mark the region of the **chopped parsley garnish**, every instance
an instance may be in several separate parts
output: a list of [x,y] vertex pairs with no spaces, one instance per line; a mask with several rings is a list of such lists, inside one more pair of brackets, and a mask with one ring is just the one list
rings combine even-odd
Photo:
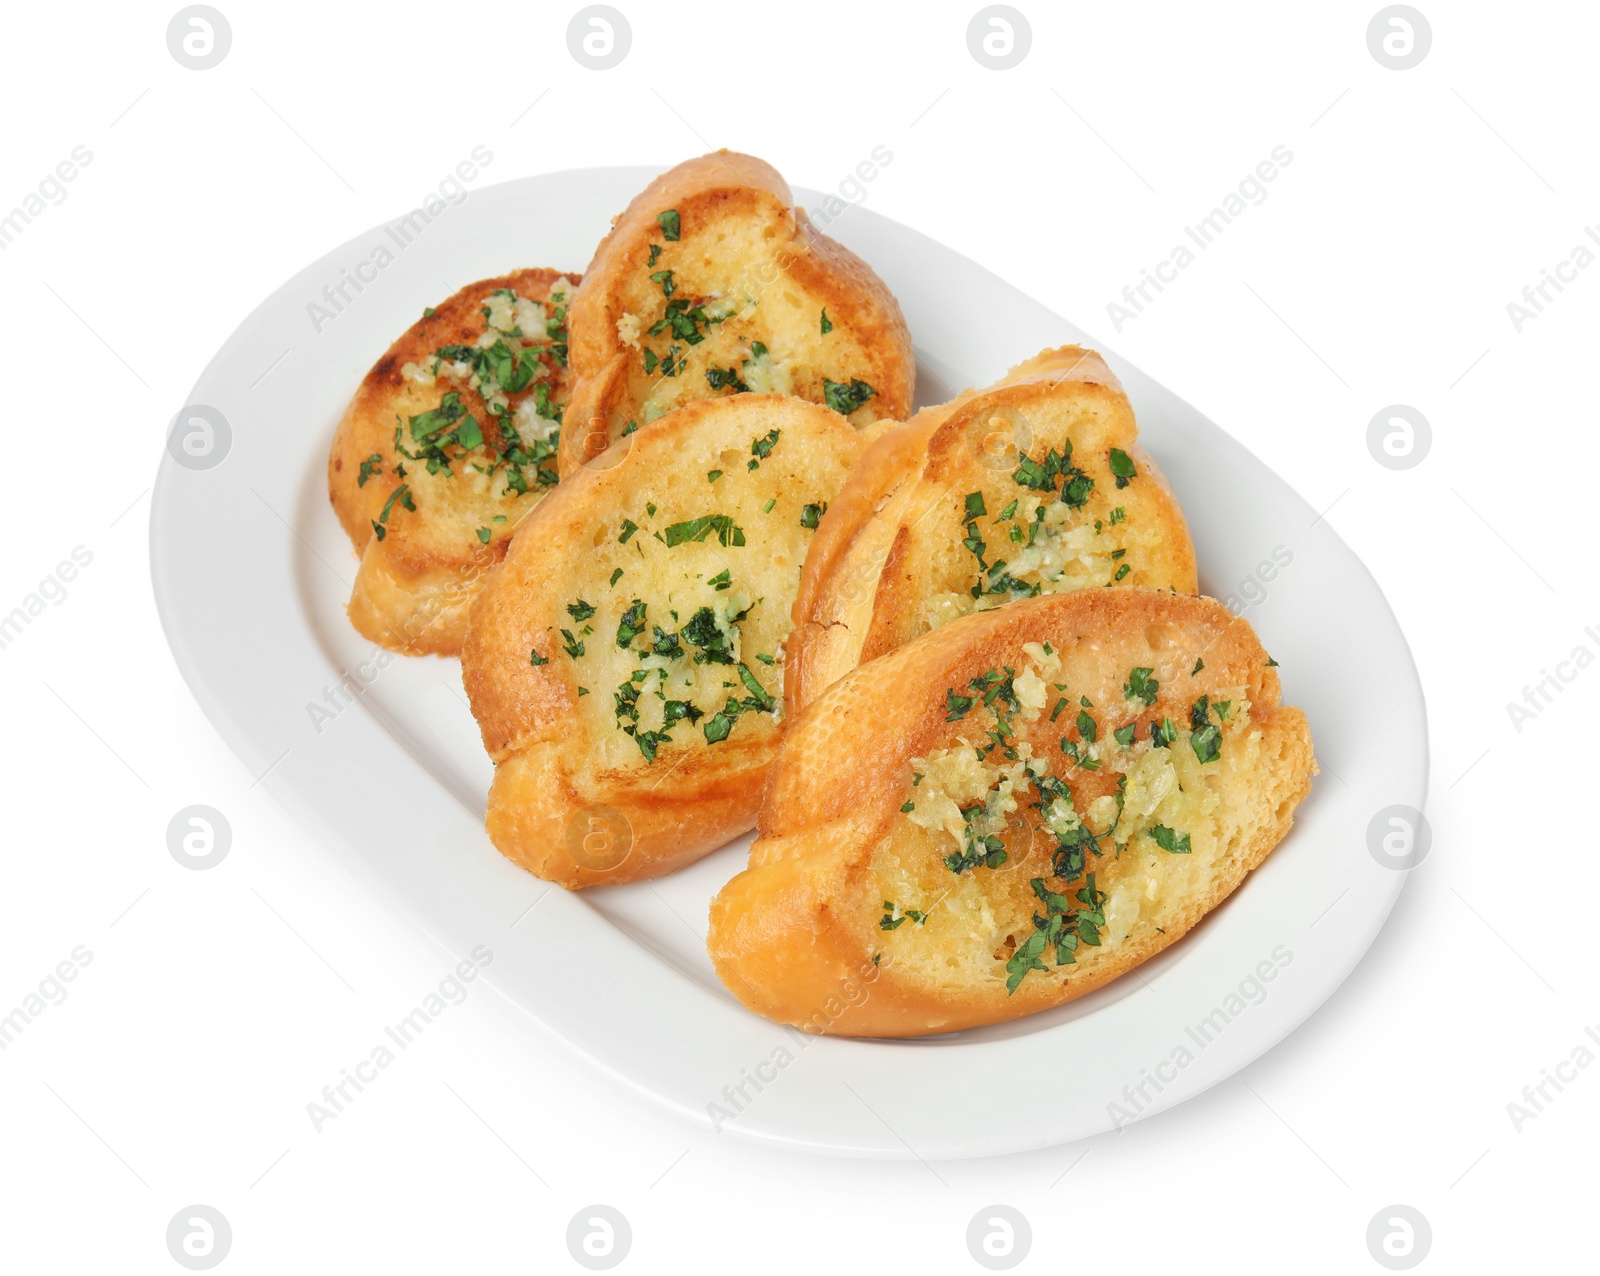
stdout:
[[716,591],[725,591],[731,587],[731,579],[730,570],[725,568],[722,572],[708,579],[707,583],[711,585]]
[[1006,964],[1008,975],[1006,987],[1008,995],[1013,993],[1028,973],[1034,969],[1043,970],[1047,969],[1040,957],[1049,939],[1045,930],[1036,929],[1018,948]]
[[491,529],[486,526],[476,529],[476,535],[481,544],[488,544],[491,538]]
[[820,334],[825,335],[832,331],[834,326],[827,316],[826,307],[821,310],[820,327]]
[[644,630],[646,605],[642,600],[634,599],[620,620],[616,636],[616,646],[628,649],[634,639]]
[[714,484],[718,479],[724,475],[724,471],[717,469],[708,472],[707,475],[708,482]]
[[879,923],[880,929],[888,931],[896,929],[908,919],[920,925],[926,923],[926,914],[914,909],[901,909],[891,901],[885,900],[883,904],[884,914]]
[[684,654],[680,634],[666,631],[658,623],[653,627],[653,641],[651,645],[651,653],[663,657],[676,657]]
[[1203,695],[1191,707],[1190,721],[1192,733],[1191,745],[1198,760],[1202,764],[1218,760],[1221,748],[1221,733],[1219,727],[1209,722],[1210,703],[1207,696]]
[[751,446],[752,460],[747,463],[747,470],[753,471],[759,468],[760,462],[767,458],[780,439],[780,431],[774,427],[766,436],[759,439],[753,440]]
[[820,519],[826,508],[826,504],[811,503],[804,506],[800,516],[800,524],[803,528],[814,530],[819,526]]
[[682,637],[699,650],[693,661],[697,664],[708,663],[730,665],[734,663],[733,651],[726,634],[716,622],[715,614],[710,607],[700,607],[679,632]]
[[953,689],[947,689],[946,695],[947,721],[959,720],[970,710],[975,702],[975,697],[957,695]]
[[771,513],[776,504],[776,498],[771,498],[763,504],[762,511],[765,515]]
[[1166,826],[1158,824],[1150,828],[1150,834],[1160,848],[1172,854],[1191,854],[1191,839],[1187,833],[1180,835],[1174,830]]
[[387,535],[387,526],[393,507],[397,502],[408,511],[415,512],[415,506],[408,484],[402,483],[390,495],[383,507],[378,519],[372,522],[374,534],[381,543]]
[[740,377],[737,369],[730,367],[725,369],[712,366],[707,368],[705,375],[711,390],[731,388],[740,393],[748,392],[748,386]]
[[426,307],[423,311],[423,318],[431,318],[437,313],[435,308],[431,307]]
[[1126,516],[1124,507],[1119,506],[1112,510],[1109,519],[1110,525],[1115,525],[1123,522]]
[[1095,743],[1097,736],[1096,724],[1086,711],[1081,710],[1077,716],[1076,725],[1082,739],[1089,743]]
[[967,829],[967,849],[963,852],[957,852],[945,857],[944,863],[952,873],[959,874],[982,865],[994,870],[1003,865],[1008,857],[1000,838],[992,835],[978,836],[972,829],[969,822]]
[[775,704],[775,700],[767,693],[757,677],[746,664],[740,663],[739,668],[741,680],[755,701],[757,707],[763,711],[770,712]]
[[567,612],[575,622],[582,622],[594,616],[595,608],[584,600],[580,599],[566,607]]
[[656,221],[662,232],[664,239],[669,242],[678,241],[680,237],[681,224],[678,211],[674,209],[662,212],[657,215]]
[[624,518],[621,525],[621,529],[618,538],[619,543],[626,544],[638,529],[638,525],[634,523],[631,519]]
[[541,666],[548,663],[548,658],[544,657],[535,649],[530,651],[530,664],[535,667]]
[[582,657],[585,653],[585,645],[583,641],[574,637],[570,630],[562,629],[561,633],[566,642],[563,649],[571,658],[576,659]]
[[624,569],[619,567],[614,570],[610,578],[610,585],[614,587],[617,581],[624,573]]
[[653,243],[649,245],[649,257],[647,262],[647,266],[654,266],[659,258],[662,250],[659,244]]
[[1089,873],[1083,888],[1076,892],[1075,899],[1083,907],[1076,909],[1065,895],[1050,889],[1042,878],[1031,879],[1030,885],[1045,909],[1045,915],[1035,913],[1032,919],[1035,930],[1017,949],[1006,965],[1008,994],[1013,993],[1029,972],[1047,969],[1041,959],[1047,949],[1052,949],[1057,967],[1075,963],[1078,945],[1100,946],[1100,931],[1106,924],[1103,910],[1106,894],[1096,889],[1094,873]]
[[1151,677],[1153,669],[1149,667],[1135,667],[1130,672],[1128,679],[1123,688],[1124,697],[1129,700],[1141,700],[1147,707],[1154,704],[1159,692],[1159,682]]
[[668,526],[665,530],[663,539],[668,548],[691,542],[704,542],[714,531],[722,547],[746,545],[744,532],[733,521],[730,515],[722,514],[703,516]]
[[1036,461],[1024,454],[1020,456],[1018,466],[1012,475],[1015,482],[1031,490],[1044,492],[1055,491],[1057,479],[1063,480],[1058,498],[1071,509],[1078,509],[1086,503],[1093,488],[1093,481],[1079,468],[1071,464],[1072,447],[1069,439],[1060,453],[1050,448],[1042,461]]
[[1119,566],[1112,579],[1119,582],[1131,573],[1131,565],[1124,563]]
[[702,729],[708,744],[719,742],[727,738],[739,716],[746,712],[755,711],[770,712],[776,703],[775,699],[763,688],[753,672],[741,662],[738,666],[742,683],[751,694],[741,700],[730,696],[721,710],[707,721]]
[[868,400],[876,395],[876,391],[871,385],[860,379],[854,379],[847,384],[837,383],[824,377],[823,383],[826,405],[829,409],[847,416],[864,405]]
[[1125,726],[1114,731],[1113,735],[1118,745],[1125,749],[1133,746],[1137,723],[1130,723]]
[[970,520],[987,514],[984,496],[980,490],[966,495],[964,503],[966,518]]
[[1151,721],[1151,740],[1154,747],[1169,747],[1177,736],[1177,730],[1170,717],[1163,717],[1159,722]]
[[360,463],[358,478],[358,487],[363,487],[370,477],[382,472],[382,456],[378,453],[374,453]]
[[1136,471],[1133,461],[1125,451],[1113,447],[1109,452],[1110,469],[1115,479],[1115,486],[1119,489],[1126,487],[1131,479],[1136,476]]
[[1204,663],[1203,658],[1197,658],[1196,662],[1191,671],[1191,677],[1197,675],[1204,667]]

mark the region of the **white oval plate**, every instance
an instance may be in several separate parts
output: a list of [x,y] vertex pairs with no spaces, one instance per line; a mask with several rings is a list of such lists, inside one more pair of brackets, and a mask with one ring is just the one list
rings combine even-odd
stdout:
[[[1424,705],[1410,653],[1382,594],[1362,564],[1298,495],[1217,426],[1076,328],[970,261],[901,225],[857,206],[826,228],[873,265],[900,300],[916,340],[921,403],[990,379],[1044,347],[1075,341],[1101,348],[1127,388],[1147,447],[1173,484],[1194,532],[1203,589],[1244,612],[1280,664],[1286,701],[1306,710],[1324,769],[1289,838],[1228,902],[1174,948],[1090,997],[1020,1022],[910,1043],[807,1038],[744,1011],[716,980],[703,946],[709,898],[743,864],[747,838],[666,880],[571,894],[544,885],[499,857],[481,826],[490,772],[452,660],[389,658],[353,633],[342,612],[357,563],[325,496],[325,462],[332,431],[360,377],[416,315],[466,282],[529,264],[581,270],[614,215],[656,174],[645,167],[568,171],[476,190],[410,236],[380,227],[338,248],[279,288],[220,348],[190,398],[224,415],[232,437],[221,463],[195,470],[164,454],[153,498],[151,546],[155,599],[176,660],[204,711],[260,782],[389,901],[457,955],[489,943],[499,990],[596,1067],[688,1117],[773,1144],[853,1155],[936,1158],[988,1155],[1059,1144],[1108,1130],[1193,1096],[1250,1063],[1308,1017],[1348,975],[1388,915],[1405,877],[1368,854],[1367,825],[1383,807],[1423,805],[1428,761]],[[1042,1074],[1055,1077],[1046,1102],[1034,1081]]]

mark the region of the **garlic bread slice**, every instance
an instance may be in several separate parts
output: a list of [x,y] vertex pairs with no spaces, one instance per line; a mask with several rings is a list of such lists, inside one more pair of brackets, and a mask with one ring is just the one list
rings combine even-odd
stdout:
[[371,640],[403,654],[458,654],[470,604],[488,569],[503,557],[514,529],[557,480],[556,451],[568,385],[566,315],[576,278],[549,269],[528,269],[470,284],[422,315],[367,373],[338,426],[329,460],[329,497],[361,560],[347,611],[355,629]]
[[685,403],[750,391],[792,394],[843,413],[857,426],[910,415],[915,371],[910,336],[896,299],[866,263],[814,227],[777,170],[755,157],[723,150],[685,162],[658,177],[630,203],[596,251],[570,312],[573,392],[559,460],[563,475],[598,456],[618,437]]
[[1193,594],[1197,588],[1194,550],[1183,514],[1163,476],[1139,445],[1134,414],[1119,383],[1098,354],[1073,346],[1046,351],[1016,367],[995,385],[922,410],[904,424],[881,428],[820,530],[797,596],[788,690],[793,713],[851,669],[957,617],[1025,597],[1107,586],[1142,586]]
[[[1307,722],[1299,709],[1281,706],[1278,673],[1247,623],[1213,600],[1144,589],[1098,589],[1036,598],[960,618],[847,674],[791,723],[769,786],[749,864],[712,902],[708,947],[720,978],[749,1009],[809,1031],[849,1036],[912,1037],[1008,1020],[1072,1000],[1123,974],[1174,942],[1230,894],[1285,836],[1315,771]],[[866,999],[841,996],[865,971],[873,978]]]
[[564,481],[528,518],[474,605],[462,658],[464,684],[495,768],[486,825],[501,853],[540,877],[571,887],[652,877],[693,861],[753,826],[762,788],[783,730],[784,647],[801,566],[819,520],[864,445],[844,417],[801,400],[774,394],[749,394],[696,403],[643,427],[620,443],[608,464],[584,467]]

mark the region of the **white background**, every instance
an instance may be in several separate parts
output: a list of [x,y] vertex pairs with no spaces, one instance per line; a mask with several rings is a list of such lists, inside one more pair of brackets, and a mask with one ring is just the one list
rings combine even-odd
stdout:
[[[614,71],[580,68],[565,47],[573,6],[217,2],[232,24],[232,52],[215,70],[181,68],[164,44],[175,5],[14,6],[7,14],[0,213],[82,144],[94,160],[0,255],[0,338],[11,357],[0,613],[11,610],[80,544],[94,560],[0,656],[7,824],[0,904],[0,1015],[19,1003],[78,944],[94,959],[0,1056],[0,1264],[8,1271],[176,1272],[163,1238],[175,1210],[200,1201],[223,1211],[235,1234],[223,1271],[574,1271],[563,1236],[576,1209],[605,1201],[629,1217],[635,1242],[623,1270],[976,1270],[963,1237],[975,1210],[1007,1202],[1031,1219],[1035,1250],[1023,1269],[1378,1271],[1364,1238],[1374,1213],[1398,1202],[1424,1212],[1435,1238],[1423,1271],[1590,1268],[1600,1065],[1586,1069],[1519,1131],[1506,1109],[1600,1025],[1600,984],[1590,938],[1597,868],[1591,732],[1600,674],[1583,669],[1550,707],[1517,731],[1505,707],[1600,628],[1592,534],[1600,269],[1585,271],[1519,334],[1505,308],[1600,223],[1594,6],[1421,4],[1433,27],[1432,52],[1412,71],[1381,68],[1365,45],[1376,3],[1091,6],[1018,0],[1034,29],[1030,56],[1009,72],[980,68],[965,46],[974,4],[650,5],[622,0],[634,46]],[[719,144],[762,154],[798,185],[831,189],[880,143],[894,153],[868,203],[984,264],[1106,340],[1240,438],[1326,514],[1381,581],[1413,646],[1431,709],[1433,847],[1361,968],[1312,1021],[1238,1078],[1122,1133],[1026,1156],[938,1165],[838,1161],[762,1150],[667,1116],[596,1077],[481,985],[320,1134],[305,1107],[447,972],[452,960],[370,898],[262,794],[194,706],[163,641],[148,586],[148,493],[169,421],[215,347],[287,275],[341,241],[409,208],[478,142],[495,154],[486,182],[589,164],[670,164]],[[1106,307],[1280,144],[1294,163],[1147,311],[1117,333]],[[224,811],[235,845],[216,870],[188,872],[166,852],[167,821],[192,802]],[[1417,468],[1393,473],[1366,450],[1368,420],[1398,402],[1432,422],[1432,451]],[[974,1084],[1071,1085],[1043,1063],[1039,1074]]]

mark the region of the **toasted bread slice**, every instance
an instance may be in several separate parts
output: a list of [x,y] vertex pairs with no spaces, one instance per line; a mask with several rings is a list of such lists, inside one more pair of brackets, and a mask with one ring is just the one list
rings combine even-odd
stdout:
[[[1108,982],[1177,940],[1237,887],[1283,838],[1315,772],[1308,727],[1301,711],[1279,705],[1279,677],[1249,626],[1213,600],[1142,589],[1102,589],[1036,598],[957,620],[849,673],[791,723],[769,787],[749,865],[712,902],[708,948],[721,978],[748,1008],[809,1031],[850,1036],[913,1037],[1007,1020],[1067,1002]],[[846,995],[866,981],[870,996]]]
[[559,459],[562,475],[595,457],[623,433],[688,402],[745,391],[788,393],[844,412],[858,428],[883,418],[904,419],[911,411],[915,369],[910,336],[896,300],[864,261],[814,228],[778,172],[760,159],[723,150],[689,161],[661,175],[633,200],[598,248],[571,309],[573,392]]
[[659,419],[618,443],[608,464],[587,466],[570,476],[533,512],[475,604],[462,657],[464,683],[496,771],[489,797],[487,828],[502,853],[542,878],[572,887],[650,877],[683,866],[751,827],[782,728],[784,642],[803,560],[824,506],[833,499],[864,443],[842,416],[787,395],[750,394],[697,403]]
[[1145,586],[1193,594],[1197,588],[1194,551],[1184,517],[1166,481],[1139,445],[1134,416],[1120,385],[1099,355],[1076,346],[1042,352],[984,391],[967,391],[947,404],[924,409],[902,425],[882,427],[818,532],[797,597],[787,690],[793,714],[852,668],[952,619],[1023,597],[1110,585]]
[[557,480],[556,450],[567,391],[566,309],[577,278],[546,269],[528,269],[470,284],[424,315],[396,341],[364,378],[337,429],[329,461],[329,497],[361,560],[347,613],[356,629],[372,641],[404,654],[458,654],[464,635],[469,604],[487,571],[503,557],[513,530]]

